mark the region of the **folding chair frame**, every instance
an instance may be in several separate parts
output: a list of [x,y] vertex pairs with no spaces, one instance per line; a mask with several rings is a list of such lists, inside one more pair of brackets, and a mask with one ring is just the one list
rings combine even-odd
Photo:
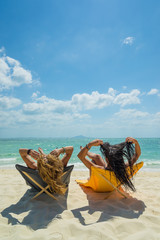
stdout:
[[29,175],[29,174],[23,171],[22,171],[24,175],[25,175],[31,180],[40,188],[42,189],[40,192],[35,195],[32,199],[34,199],[44,192],[54,199],[57,200],[51,193],[46,190],[50,187],[49,186],[48,184],[45,188],[43,187],[36,181],[30,176]]
[[[114,188],[114,190],[110,192],[110,196],[114,191],[118,191],[123,197],[128,198],[126,194],[119,190],[119,188],[121,185],[121,184],[117,187],[114,186],[109,180],[105,178],[102,174],[98,173],[98,175],[99,175],[108,183]],[[108,198],[108,197],[107,196],[107,198]],[[105,197],[105,199],[106,199],[106,198]]]
[[[39,192],[31,199],[34,199],[41,195],[43,193],[45,193],[54,199],[57,200],[57,198],[49,191],[50,186],[42,180],[40,176],[36,170],[30,169],[21,165],[16,164],[16,167],[17,169],[21,174],[25,180],[27,184],[28,186],[28,183],[31,187],[35,188],[38,192],[39,189]],[[63,173],[61,177],[63,182],[66,184],[66,189],[68,186],[69,181],[70,177],[70,174],[73,169],[74,166],[73,165],[69,165],[71,166],[66,167],[64,172]],[[30,175],[30,174],[34,176],[34,171],[35,171],[37,177],[38,174],[38,179],[36,176],[36,180],[31,176]],[[38,182],[40,179],[41,184]]]

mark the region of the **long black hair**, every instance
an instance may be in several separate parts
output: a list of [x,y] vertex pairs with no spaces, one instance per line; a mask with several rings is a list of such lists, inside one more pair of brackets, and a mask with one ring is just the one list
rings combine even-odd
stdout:
[[131,160],[135,152],[133,144],[129,142],[123,142],[119,144],[113,145],[111,145],[107,142],[104,143],[104,144],[100,146],[100,150],[104,156],[104,157],[108,159],[108,166],[114,173],[116,177],[120,182],[122,184],[126,187],[128,187],[133,191],[135,191],[135,188],[131,180],[130,179],[129,173],[126,170],[126,164],[125,164],[127,161],[129,166],[131,177],[133,173],[132,167],[132,163]]

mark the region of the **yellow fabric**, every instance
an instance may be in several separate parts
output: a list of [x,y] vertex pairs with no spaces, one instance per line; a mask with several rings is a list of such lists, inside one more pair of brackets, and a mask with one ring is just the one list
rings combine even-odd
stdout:
[[[107,192],[115,190],[111,184],[113,184],[116,188],[120,186],[120,182],[116,179],[114,172],[108,170],[97,168],[92,166],[91,169],[91,175],[89,180],[76,180],[77,183],[81,185],[86,187],[90,187],[96,192]],[[133,174],[134,176],[143,165],[143,162],[142,162],[135,164],[133,167]],[[127,170],[130,175],[130,170],[128,166],[127,169]],[[108,182],[100,175],[102,175],[110,182]]]

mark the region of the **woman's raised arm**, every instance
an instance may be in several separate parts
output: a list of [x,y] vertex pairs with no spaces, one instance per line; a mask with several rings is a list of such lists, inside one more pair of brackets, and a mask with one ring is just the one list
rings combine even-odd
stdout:
[[94,140],[89,143],[83,148],[81,150],[78,155],[77,155],[79,159],[83,162],[86,167],[91,170],[92,165],[93,166],[97,166],[95,164],[86,158],[86,157],[88,150],[91,150],[89,149],[93,146],[99,146],[104,143],[102,142],[104,141],[97,139]]
[[37,160],[39,156],[39,153],[37,151],[30,149],[19,149],[19,152],[22,158],[28,167],[33,169],[37,169],[37,163],[31,158],[35,158],[33,159]]
[[141,154],[141,149],[139,144],[137,140],[131,137],[127,137],[126,140],[126,142],[133,142],[131,143],[135,144],[135,153],[131,160],[132,165],[135,165],[133,164],[137,161]]

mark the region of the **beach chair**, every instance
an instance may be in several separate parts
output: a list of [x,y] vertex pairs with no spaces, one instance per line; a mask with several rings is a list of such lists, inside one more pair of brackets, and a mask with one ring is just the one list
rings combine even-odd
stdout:
[[[111,192],[111,195],[114,191],[118,191],[123,197],[127,198],[127,196],[122,189],[121,186],[122,185],[119,180],[118,181],[113,171],[97,168],[92,166],[91,169],[91,174],[89,179],[87,180],[76,180],[76,181],[79,185],[92,188],[95,192]],[[142,169],[143,163],[144,162],[142,162],[135,164],[133,167],[133,172],[131,177],[131,174],[129,168],[128,166],[127,168],[128,173],[130,177],[130,178],[134,175],[138,172],[141,167]]]
[[[38,170],[36,170],[17,164],[15,166],[16,168],[20,173],[25,180],[27,185],[28,185],[38,191],[38,193],[32,198],[34,199],[44,192],[54,199],[57,200],[55,196],[51,192],[49,189],[50,187],[47,183],[43,181],[39,174]],[[74,165],[71,165],[64,168],[64,171],[61,178],[63,183],[68,187],[70,180],[70,176],[73,169]]]

